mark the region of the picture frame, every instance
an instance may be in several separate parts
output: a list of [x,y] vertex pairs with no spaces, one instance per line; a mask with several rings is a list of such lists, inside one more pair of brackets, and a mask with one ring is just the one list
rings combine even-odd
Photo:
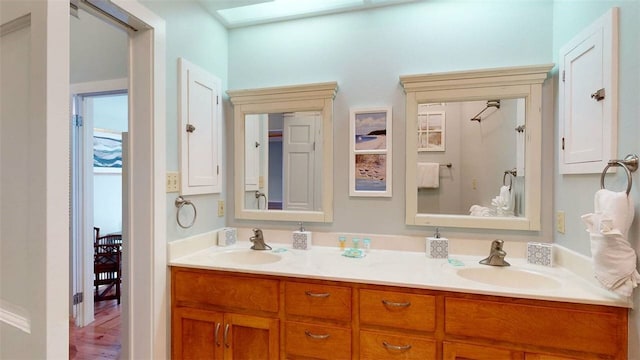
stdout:
[[445,111],[428,111],[418,114],[417,144],[419,152],[441,151],[445,151],[446,130],[446,115]]
[[94,173],[121,174],[122,170],[122,134],[120,131],[108,129],[99,129],[95,128],[93,134],[93,167]]
[[356,108],[350,110],[350,139],[349,180],[350,196],[375,197],[392,197],[392,107],[373,107],[371,108]]

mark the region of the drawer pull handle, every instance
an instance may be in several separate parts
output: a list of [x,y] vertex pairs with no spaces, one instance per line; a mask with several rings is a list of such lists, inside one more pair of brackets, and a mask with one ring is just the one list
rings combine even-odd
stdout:
[[309,291],[305,291],[305,294],[310,297],[323,298],[325,298],[330,296],[330,293],[316,293]]
[[413,347],[410,345],[394,345],[390,344],[385,341],[382,342],[382,343],[385,348],[390,350],[399,351],[407,351],[411,349]]
[[385,306],[392,307],[409,307],[411,304],[411,302],[394,302],[386,300],[382,300],[382,302]]
[[229,348],[230,346],[228,342],[228,333],[230,328],[230,324],[228,322],[225,326],[224,335],[224,344],[226,348]]
[[215,330],[215,342],[217,347],[220,347],[219,336],[219,332],[221,325],[221,323],[216,323]]
[[313,339],[323,340],[329,338],[330,336],[330,334],[316,334],[312,333],[308,330],[305,330],[305,335]]

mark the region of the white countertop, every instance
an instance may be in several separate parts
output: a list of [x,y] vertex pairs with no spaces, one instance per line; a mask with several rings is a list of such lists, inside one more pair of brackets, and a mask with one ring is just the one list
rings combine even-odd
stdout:
[[[551,267],[528,264],[524,258],[506,258],[512,266],[501,268],[479,265],[480,256],[450,254],[449,259],[430,259],[422,252],[383,250],[373,249],[363,258],[348,258],[336,247],[315,246],[309,250],[292,249],[290,244],[270,244],[274,250],[264,250],[281,256],[280,261],[264,264],[240,264],[225,260],[224,252],[235,252],[249,249],[251,244],[247,240],[228,247],[208,246],[203,249],[192,248],[193,251],[170,251],[169,265],[174,266],[244,273],[351,282],[458,292],[588,304],[594,304],[621,307],[631,307],[631,300],[618,295],[587,281],[566,269],[558,266]],[[457,270],[470,268],[486,269],[491,268],[501,271],[523,270],[535,276],[540,275],[554,279],[554,286],[537,288],[531,288],[529,284],[522,282],[504,286],[491,285],[464,278],[457,274]]]

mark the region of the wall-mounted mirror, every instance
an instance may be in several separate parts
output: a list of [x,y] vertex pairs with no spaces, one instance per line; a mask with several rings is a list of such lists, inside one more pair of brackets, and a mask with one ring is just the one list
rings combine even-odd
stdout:
[[235,131],[234,152],[235,216],[240,219],[332,222],[333,137],[332,133],[333,101],[337,88],[337,82],[296,86],[243,90],[231,90],[227,92],[234,107],[234,127]]
[[507,68],[400,77],[406,93],[406,224],[415,225],[522,230],[540,230],[541,168],[541,87],[552,65]]

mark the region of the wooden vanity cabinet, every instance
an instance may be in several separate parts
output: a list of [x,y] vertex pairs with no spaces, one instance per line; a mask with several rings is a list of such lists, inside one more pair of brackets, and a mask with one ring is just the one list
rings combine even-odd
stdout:
[[278,317],[279,305],[279,281],[275,280],[234,275],[225,275],[214,272],[192,269],[172,268],[172,359],[214,359],[218,360],[245,359],[279,359],[280,337],[280,321]]
[[359,320],[360,329],[359,344],[360,357],[364,359],[435,359],[437,355],[437,345],[434,335],[436,328],[436,296],[417,294],[408,292],[366,289],[359,289]]
[[288,358],[341,359],[351,359],[352,339],[352,288],[348,286],[335,286],[322,283],[306,282],[284,281],[285,305],[284,310],[286,319],[284,333],[285,351]]
[[519,360],[627,360],[628,308],[569,303],[376,285],[172,267],[172,359],[179,359],[372,359]]
[[277,319],[273,319],[230,313],[225,313],[186,308],[179,308],[173,313],[172,330],[174,334],[172,355],[172,359],[278,359],[278,337],[279,325]]

